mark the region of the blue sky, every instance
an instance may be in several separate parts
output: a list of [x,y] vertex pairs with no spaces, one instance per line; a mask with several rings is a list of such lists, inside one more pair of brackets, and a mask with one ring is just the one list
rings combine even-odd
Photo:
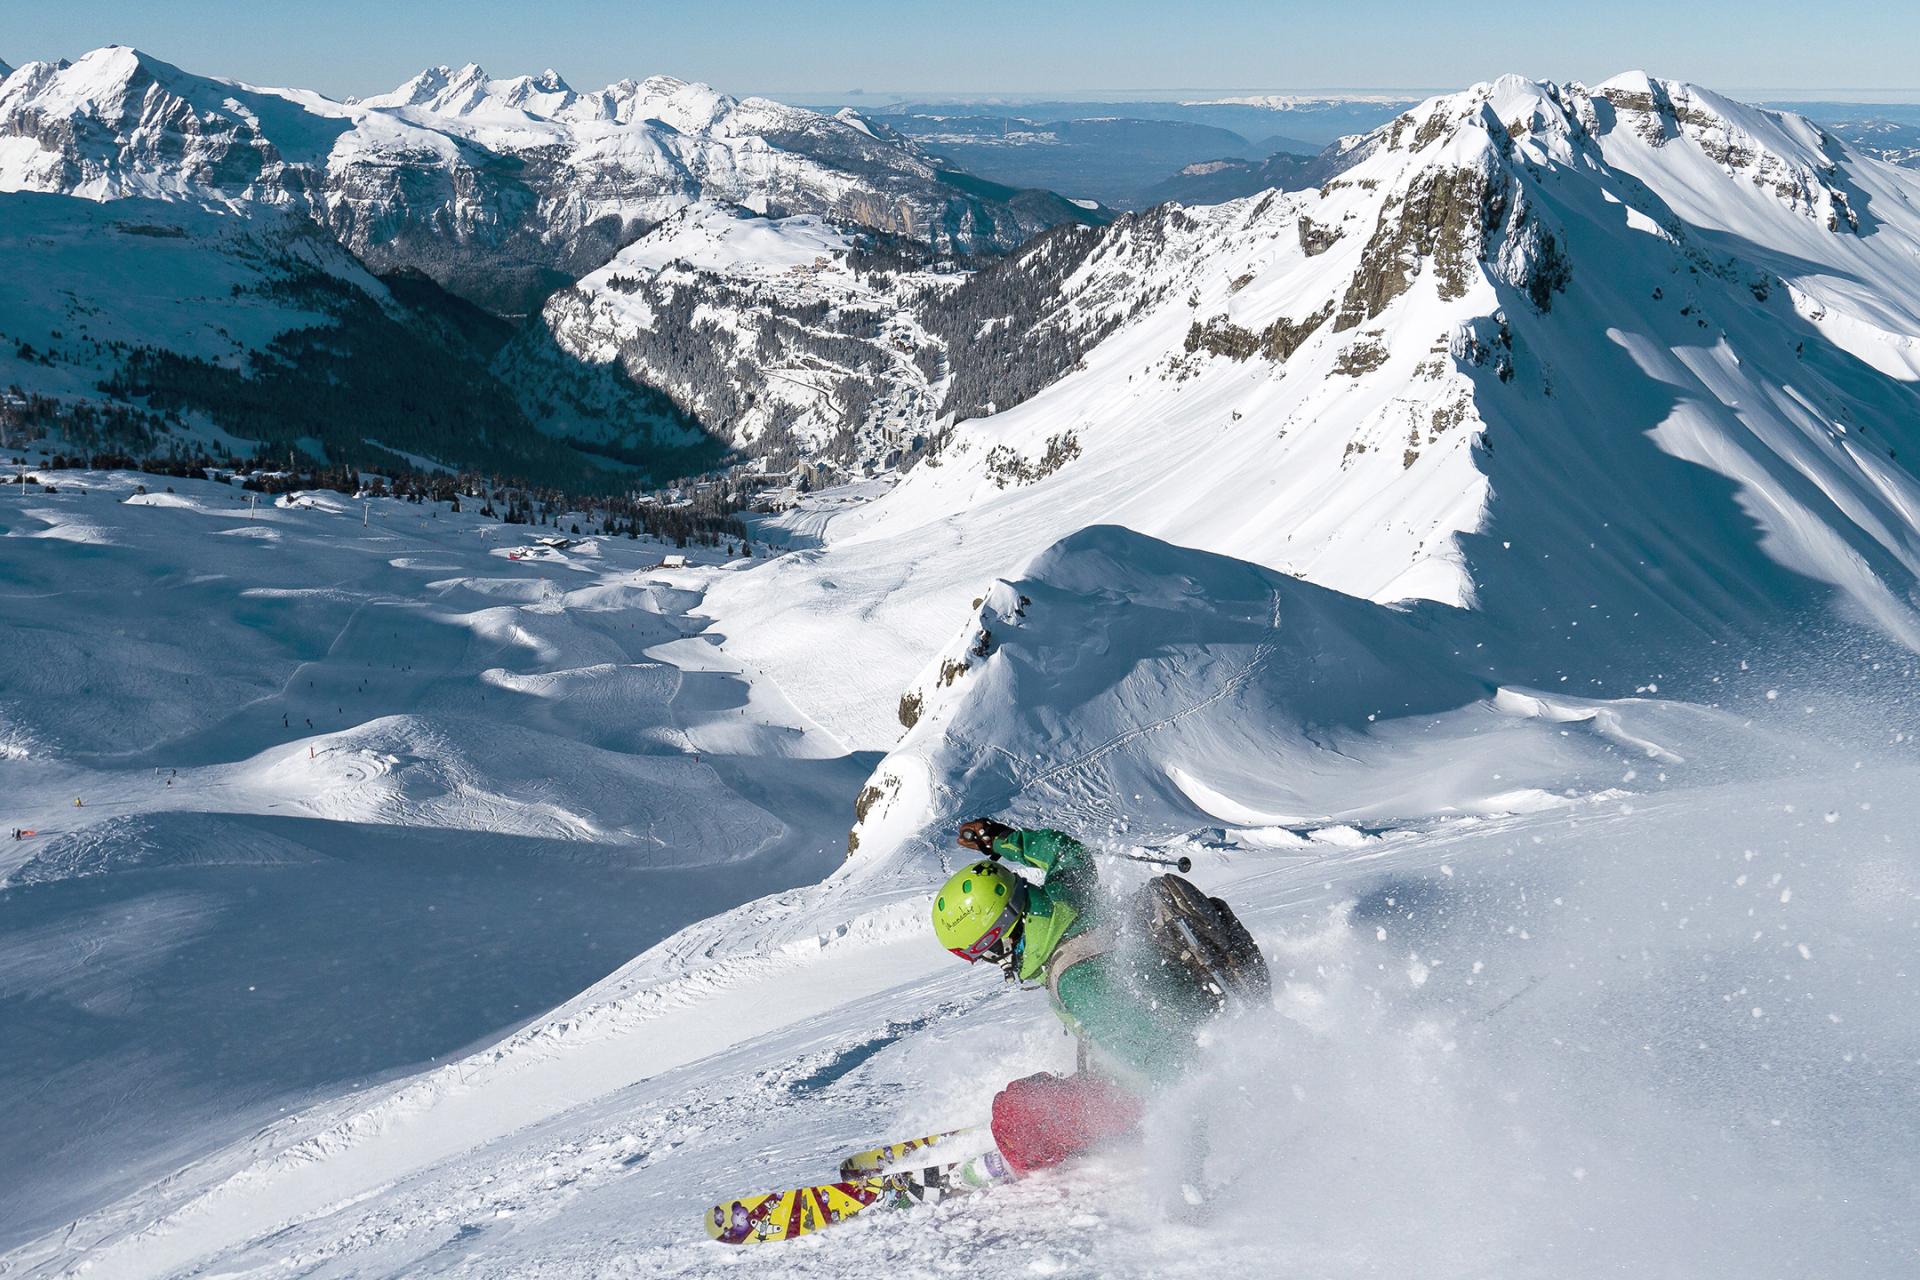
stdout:
[[810,98],[955,92],[1012,94],[1354,88],[1452,88],[1510,70],[1542,78],[1595,80],[1634,67],[1754,96],[1798,90],[1920,90],[1920,5],[1851,0],[1608,0],[1579,4],[1548,0],[1489,5],[1383,0],[1292,2],[1137,0],[965,0],[952,4],[832,0],[780,3],[770,0],[517,0],[347,0],[293,4],[268,0],[92,0],[63,4],[0,0],[0,60],[71,56],[106,43],[132,44],[190,69],[268,84],[294,84],[340,95],[387,90],[424,65],[478,61],[496,76],[555,67],[578,88],[659,72],[708,81],[726,90]]

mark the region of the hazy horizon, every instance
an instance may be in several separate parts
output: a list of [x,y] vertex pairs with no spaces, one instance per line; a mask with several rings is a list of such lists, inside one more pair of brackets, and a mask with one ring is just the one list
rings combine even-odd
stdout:
[[[229,68],[178,56],[167,50],[123,39],[105,39],[85,47],[51,52],[0,50],[0,61],[14,68],[31,61],[74,60],[102,46],[126,45],[191,72],[264,86],[313,90],[338,100],[388,92],[428,67],[479,64],[488,75],[502,79],[554,70],[575,90],[592,90],[621,79],[663,75],[704,82],[735,96],[762,96],[803,105],[921,101],[964,104],[1063,102],[1167,102],[1268,96],[1360,100],[1368,98],[1417,99],[1457,91],[1472,83],[1403,85],[1203,85],[1142,88],[1123,86],[1018,90],[972,87],[894,88],[776,88],[722,83],[665,66],[644,66],[604,79],[578,77],[553,61],[491,65],[479,58],[422,62],[389,83],[357,86],[350,91],[293,79],[240,74]],[[1748,101],[1908,105],[1920,103],[1920,87],[1859,88],[1726,85],[1652,68],[1626,67],[1589,79],[1574,76],[1530,75],[1534,80],[1593,83],[1633,70],[1645,70],[1659,78],[1691,81]]]
[[556,69],[578,89],[659,73],[705,82],[731,92],[810,102],[942,98],[1142,100],[1269,93],[1422,96],[1511,73],[1592,84],[1636,67],[1751,99],[1846,101],[1920,100],[1920,83],[1908,51],[1920,44],[1920,7],[1892,13],[1863,0],[1838,0],[1816,11],[1781,0],[1713,0],[1681,8],[1651,0],[1619,0],[1604,9],[1568,3],[1537,6],[1526,23],[1480,24],[1411,0],[1379,0],[1363,9],[1219,0],[1202,13],[1177,13],[1141,0],[1065,0],[1039,10],[1007,0],[977,0],[959,28],[950,10],[873,0],[826,0],[805,9],[758,0],[738,0],[721,24],[700,8],[651,1],[581,0],[535,7],[495,0],[396,6],[363,0],[264,10],[232,0],[180,0],[163,8],[123,0],[98,0],[83,9],[46,7],[11,14],[0,40],[0,61],[71,58],[108,43],[128,44],[190,70],[266,85],[310,88],[337,99],[386,92],[427,66],[476,62],[498,77]]

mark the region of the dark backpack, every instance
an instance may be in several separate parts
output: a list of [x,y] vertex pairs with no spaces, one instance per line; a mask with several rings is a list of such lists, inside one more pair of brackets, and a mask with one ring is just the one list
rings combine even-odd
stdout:
[[1252,936],[1225,901],[1210,897],[1181,875],[1165,874],[1147,881],[1128,901],[1112,923],[1076,935],[1063,942],[1047,962],[1047,981],[1057,1000],[1059,977],[1073,966],[1120,949],[1124,941],[1138,940],[1146,952],[1144,959],[1179,968],[1212,1003],[1214,1011],[1270,1005],[1272,984],[1267,964]]
[[1208,895],[1182,876],[1167,874],[1150,879],[1136,894],[1132,906],[1139,929],[1164,959],[1185,969],[1200,989],[1211,995],[1218,1010],[1271,1004],[1272,982],[1267,963],[1250,933],[1225,901]]

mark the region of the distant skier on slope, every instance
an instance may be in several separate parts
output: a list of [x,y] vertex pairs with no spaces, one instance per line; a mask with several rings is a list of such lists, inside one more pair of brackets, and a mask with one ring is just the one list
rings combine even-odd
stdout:
[[[991,1130],[997,1150],[962,1171],[968,1184],[1016,1176],[1057,1164],[1138,1127],[1147,1093],[1183,1073],[1197,1050],[1195,1036],[1204,1024],[1234,1002],[1269,1002],[1272,982],[1258,947],[1229,907],[1176,875],[1157,876],[1128,899],[1117,901],[1102,894],[1090,852],[1074,838],[1054,830],[1017,830],[990,819],[973,819],[959,827],[958,844],[988,857],[955,873],[937,893],[931,918],[941,944],[966,961],[993,960],[1012,980],[1046,984],[1056,1011],[1079,1040],[1079,1071],[1069,1078],[1042,1072],[1010,1083],[993,1100]],[[1010,871],[1003,862],[1039,870],[1037,884]]]

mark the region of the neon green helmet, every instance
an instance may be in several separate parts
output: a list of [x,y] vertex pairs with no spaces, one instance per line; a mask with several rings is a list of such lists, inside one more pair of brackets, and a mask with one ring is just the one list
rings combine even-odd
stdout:
[[943,947],[971,963],[995,954],[1010,944],[1016,927],[1021,921],[1026,902],[1025,882],[996,862],[980,861],[955,873],[937,893],[931,914],[934,930]]

